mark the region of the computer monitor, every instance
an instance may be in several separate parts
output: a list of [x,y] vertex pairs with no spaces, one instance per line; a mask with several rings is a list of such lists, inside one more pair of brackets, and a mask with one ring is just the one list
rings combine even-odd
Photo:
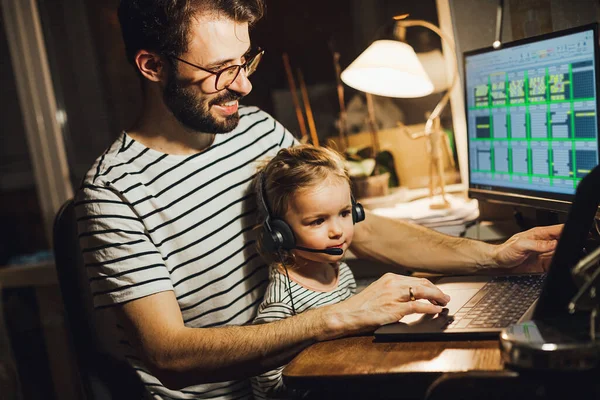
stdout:
[[593,24],[504,44],[500,49],[487,48],[464,53],[465,94],[468,135],[469,175],[469,195],[475,198],[512,204],[532,206],[542,210],[567,211],[574,196],[578,182],[599,162],[600,149],[598,119],[598,96],[599,90],[598,67],[598,24]]

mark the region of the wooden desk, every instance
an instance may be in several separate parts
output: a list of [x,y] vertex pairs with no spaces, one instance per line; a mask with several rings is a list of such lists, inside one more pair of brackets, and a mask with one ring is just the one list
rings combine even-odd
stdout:
[[471,371],[504,371],[498,340],[439,342],[397,342],[393,343],[375,342],[373,336],[360,336],[318,343],[304,350],[284,370],[284,379],[288,387],[302,391],[308,390],[312,392],[343,394],[342,398],[391,398],[423,398],[426,390],[433,381],[444,373]]

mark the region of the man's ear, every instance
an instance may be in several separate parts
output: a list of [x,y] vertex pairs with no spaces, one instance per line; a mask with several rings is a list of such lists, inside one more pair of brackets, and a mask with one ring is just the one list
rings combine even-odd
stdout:
[[161,81],[165,73],[165,66],[164,61],[160,56],[155,53],[144,50],[139,50],[135,57],[135,62],[138,69],[143,76],[150,81],[157,82]]

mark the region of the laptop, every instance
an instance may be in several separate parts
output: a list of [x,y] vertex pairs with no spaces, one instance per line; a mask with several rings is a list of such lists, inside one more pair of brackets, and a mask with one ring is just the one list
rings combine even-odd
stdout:
[[600,202],[600,166],[596,166],[579,184],[554,255],[547,273],[542,275],[511,275],[491,277],[477,276],[443,278],[435,284],[442,290],[451,296],[451,300],[440,314],[433,315],[415,314],[404,317],[399,322],[383,326],[375,331],[375,339],[379,341],[426,340],[440,340],[497,338],[502,329],[516,323],[532,319],[541,320],[553,320],[568,315],[568,304],[578,290],[571,275],[571,270],[584,254],[584,248]]

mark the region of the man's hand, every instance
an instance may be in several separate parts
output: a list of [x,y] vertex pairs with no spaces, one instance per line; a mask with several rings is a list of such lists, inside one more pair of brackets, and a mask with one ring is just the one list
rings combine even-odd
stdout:
[[495,249],[493,256],[493,260],[499,268],[507,269],[511,269],[511,272],[542,272],[547,270],[553,255],[562,230],[563,225],[551,225],[553,226],[538,227],[522,232],[516,234]]
[[[444,293],[427,279],[410,277],[388,273],[356,295],[341,303],[330,308],[331,315],[337,322],[339,331],[345,335],[353,333],[366,332],[385,324],[399,321],[403,316],[414,313],[436,314],[442,312],[442,307],[448,303],[450,297]],[[429,300],[431,304],[414,300],[420,299]]]

